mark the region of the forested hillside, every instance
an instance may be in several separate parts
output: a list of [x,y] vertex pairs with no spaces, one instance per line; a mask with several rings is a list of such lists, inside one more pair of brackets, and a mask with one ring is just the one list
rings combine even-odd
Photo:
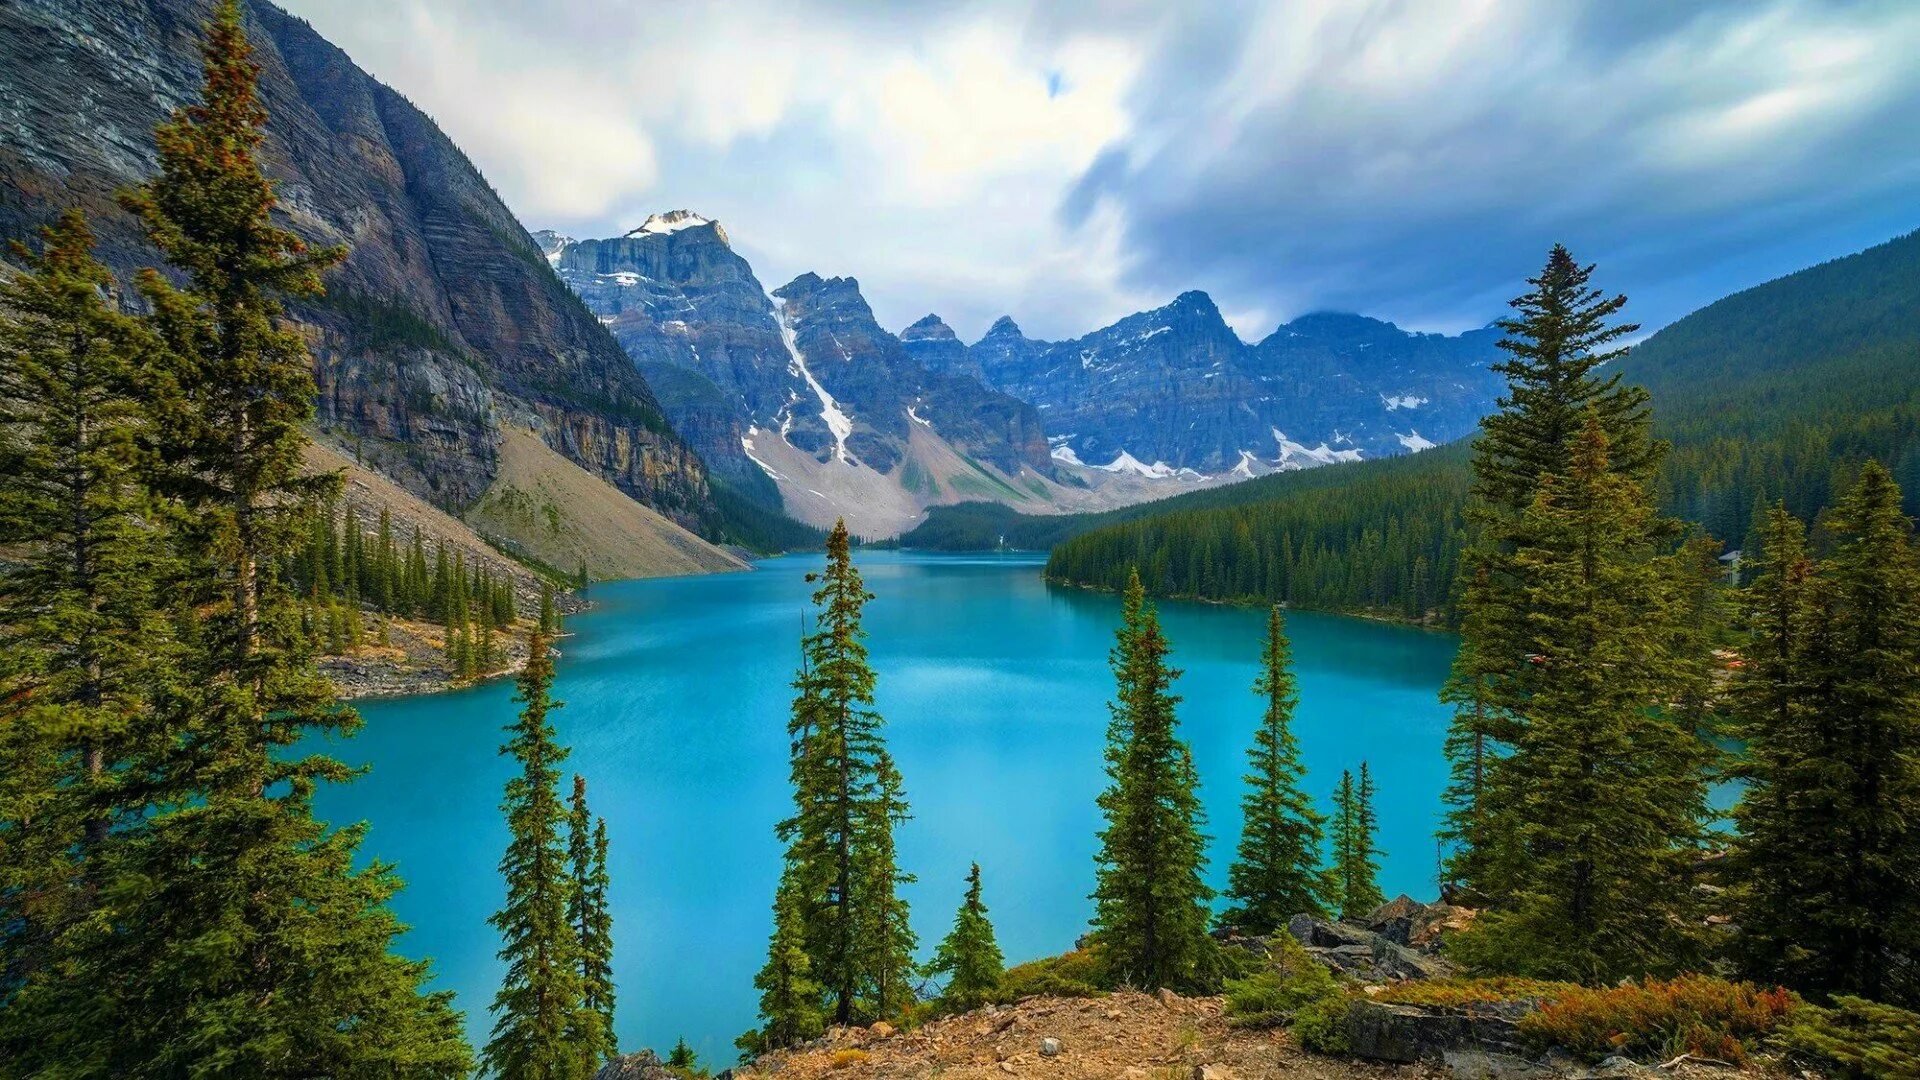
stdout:
[[[1674,444],[1658,482],[1664,512],[1695,523],[1730,549],[1745,548],[1762,506],[1783,497],[1792,512],[1816,521],[1870,458],[1888,466],[1907,493],[1907,512],[1920,512],[1920,236],[1920,233],[1729,296],[1656,333],[1620,362],[1628,380],[1652,391],[1656,433]],[[1457,446],[1408,459],[1324,468],[1136,508],[1100,519],[1031,519],[952,513],[931,520],[905,541],[947,547],[991,528],[1011,546],[1052,546],[1051,579],[1117,589],[1137,564],[1148,588],[1161,595],[1227,599],[1275,599],[1310,607],[1449,619],[1451,571],[1464,537],[1465,453]]]

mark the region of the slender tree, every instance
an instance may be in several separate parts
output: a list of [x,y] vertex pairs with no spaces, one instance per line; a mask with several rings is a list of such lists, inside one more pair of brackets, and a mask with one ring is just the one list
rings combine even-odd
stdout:
[[1379,851],[1375,847],[1377,820],[1371,804],[1375,793],[1368,765],[1363,762],[1357,782],[1351,770],[1344,771],[1335,792],[1332,828],[1333,863],[1331,875],[1336,911],[1342,919],[1361,919],[1385,900],[1377,883]]
[[908,815],[899,777],[885,751],[881,716],[872,708],[875,676],[868,662],[861,619],[864,604],[872,598],[850,558],[850,539],[843,521],[829,535],[826,569],[809,579],[820,584],[812,599],[818,610],[815,631],[803,638],[803,656],[790,723],[795,813],[778,828],[788,846],[786,884],[803,922],[800,937],[809,951],[809,978],[824,987],[835,1024],[896,1014],[907,1000],[913,943],[906,906],[896,887],[908,879],[897,870],[891,830]]
[[575,775],[568,817],[568,860],[572,886],[568,898],[568,918],[579,944],[583,1015],[576,1042],[598,1065],[618,1053],[613,1028],[614,990],[611,968],[612,949],[611,918],[608,901],[607,844],[605,821],[592,816],[588,803],[585,777]]
[[1136,573],[1131,579],[1123,603],[1123,619],[1110,660],[1117,682],[1107,751],[1109,786],[1098,799],[1107,826],[1100,832],[1093,926],[1115,980],[1140,987],[1190,987],[1207,983],[1216,975],[1214,945],[1206,932],[1212,893],[1202,877],[1205,860],[1204,812],[1196,795],[1198,780],[1188,747],[1178,736],[1175,708],[1180,699],[1169,691],[1179,671],[1167,665],[1168,646]]
[[946,975],[947,981],[942,993],[942,1004],[955,1011],[964,1011],[978,1006],[998,987],[1004,968],[1004,958],[999,948],[983,900],[980,868],[977,862],[971,865],[965,894],[951,930],[939,946],[927,969],[929,976]]
[[1254,933],[1272,933],[1297,913],[1324,914],[1328,880],[1319,863],[1324,821],[1300,786],[1306,773],[1290,723],[1298,700],[1282,612],[1277,604],[1270,609],[1261,670],[1253,690],[1264,698],[1265,710],[1248,755],[1250,771],[1244,778],[1249,790],[1242,800],[1243,824],[1237,859],[1229,869],[1229,908],[1220,915],[1220,923]]
[[554,665],[544,637],[534,634],[529,658],[517,681],[522,709],[501,752],[514,758],[521,770],[507,782],[502,808],[507,818],[510,840],[499,867],[506,884],[506,904],[489,919],[504,938],[499,957],[507,964],[503,983],[494,1000],[492,1036],[483,1053],[482,1064],[492,1075],[536,1080],[562,1080],[589,1076],[598,1062],[579,1045],[584,996],[580,936],[568,919],[568,899],[573,890],[567,871],[568,852],[561,831],[568,814],[558,792],[559,766],[568,754],[558,743],[547,714],[559,704],[550,699]]

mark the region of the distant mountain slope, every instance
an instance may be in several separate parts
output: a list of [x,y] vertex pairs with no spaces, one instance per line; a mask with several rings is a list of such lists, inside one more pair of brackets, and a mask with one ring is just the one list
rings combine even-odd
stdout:
[[[1621,361],[1628,378],[1653,390],[1657,432],[1675,444],[1660,483],[1663,504],[1736,550],[1744,545],[1758,508],[1776,498],[1807,518],[1825,511],[1868,457],[1892,466],[1905,489],[1909,513],[1920,514],[1920,233],[1727,297],[1658,332]],[[937,510],[901,543],[934,547],[1052,547],[1051,578],[1114,588],[1135,565],[1161,595],[1286,600],[1308,606],[1446,618],[1452,568],[1465,537],[1460,516],[1466,495],[1467,443],[1463,441],[1411,459],[1348,465],[1265,479],[1107,514],[1035,519],[975,505]]]
[[1205,292],[1185,292],[1168,305],[1133,315],[1070,342],[1045,342],[1027,338],[1010,318],[1001,318],[974,346],[962,346],[933,315],[904,330],[901,337],[929,367],[966,372],[1041,409],[1056,457],[1099,467],[1121,458],[1213,475],[1237,472],[1239,479],[1281,470],[1419,451],[1465,434],[1491,405],[1499,385],[1491,371],[1498,332],[1486,328],[1457,336],[1409,333],[1381,320],[1343,313],[1311,313],[1282,326],[1255,346],[1240,341]]
[[[671,430],[644,379],[601,325],[553,275],[535,244],[464,154],[419,109],[367,74],[302,21],[262,0],[247,0],[246,19],[271,120],[264,156],[289,225],[312,243],[350,243],[349,261],[327,277],[328,297],[294,305],[293,315],[311,326],[323,426],[369,463],[440,506],[462,509],[486,491],[497,474],[504,427],[525,427],[560,454],[678,522],[711,532],[719,527],[701,461]],[[112,194],[154,170],[153,125],[198,94],[198,39],[211,5],[205,0],[36,0],[0,5],[0,237],[25,238],[69,203],[81,205],[94,221],[106,260],[124,277],[154,260]]]

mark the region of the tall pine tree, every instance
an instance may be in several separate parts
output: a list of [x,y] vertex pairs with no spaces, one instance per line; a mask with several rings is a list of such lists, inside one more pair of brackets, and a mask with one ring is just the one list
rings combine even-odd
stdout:
[[1262,720],[1248,754],[1251,771],[1244,779],[1249,789],[1242,801],[1243,823],[1237,858],[1230,868],[1226,894],[1232,904],[1220,917],[1220,923],[1254,933],[1270,933],[1283,927],[1295,913],[1324,914],[1327,881],[1319,863],[1324,820],[1300,786],[1306,773],[1290,723],[1298,700],[1281,608],[1271,607],[1261,669],[1253,690],[1266,700]]
[[1187,745],[1178,737],[1172,681],[1181,673],[1167,665],[1169,647],[1136,573],[1132,575],[1123,601],[1123,619],[1110,660],[1117,683],[1107,750],[1109,785],[1098,799],[1106,824],[1099,836],[1093,929],[1114,980],[1141,988],[1186,988],[1207,985],[1217,976],[1214,942],[1207,934],[1211,891],[1202,878],[1205,860],[1204,812],[1197,796],[1198,777]]
[[493,1003],[494,1025],[481,1062],[492,1075],[537,1080],[564,1080],[589,1076],[597,1066],[598,1044],[581,1045],[582,1032],[598,1026],[584,1005],[580,936],[568,918],[568,900],[574,890],[568,872],[568,850],[561,832],[568,815],[556,786],[567,750],[559,745],[547,714],[559,705],[549,697],[555,669],[545,638],[534,634],[528,660],[517,680],[520,712],[501,753],[513,756],[521,770],[507,782],[503,803],[510,839],[499,866],[506,885],[506,903],[489,920],[504,938],[499,955],[507,969]]
[[1337,914],[1344,919],[1362,919],[1385,899],[1377,883],[1379,852],[1376,847],[1377,819],[1373,806],[1375,791],[1368,765],[1362,761],[1358,782],[1350,770],[1344,771],[1335,793],[1332,829],[1333,865],[1331,869],[1331,889]]
[[824,988],[833,1022],[844,1024],[896,1015],[908,1001],[913,945],[906,905],[896,888],[910,878],[900,873],[894,857],[892,829],[908,815],[899,776],[885,750],[881,716],[873,709],[874,676],[863,640],[862,609],[871,597],[851,559],[849,534],[841,521],[829,535],[825,570],[809,578],[820,585],[812,600],[818,608],[815,631],[803,638],[803,660],[790,722],[795,812],[778,830],[789,847],[783,885],[802,919],[798,936],[809,952],[808,978]]
[[612,1058],[618,1050],[613,1028],[614,990],[611,967],[612,937],[605,820],[593,817],[588,804],[585,777],[575,775],[568,817],[568,858],[571,887],[568,898],[568,919],[579,941],[583,1015],[586,1028],[575,1038],[597,1063]]

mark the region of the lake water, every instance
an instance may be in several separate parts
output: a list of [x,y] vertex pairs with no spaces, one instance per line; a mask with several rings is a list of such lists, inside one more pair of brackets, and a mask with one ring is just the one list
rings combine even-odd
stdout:
[[[620,1046],[665,1048],[683,1034],[707,1062],[730,1063],[733,1037],[752,1023],[780,853],[772,827],[789,810],[785,725],[813,556],[765,560],[751,573],[595,585],[593,610],[570,619],[557,674],[555,724],[610,831]],[[1105,663],[1120,605],[1114,597],[1047,587],[1038,556],[858,552],[856,560],[874,594],[867,619],[880,708],[915,816],[897,834],[902,865],[920,879],[905,892],[926,954],[950,926],[970,860],[982,863],[987,904],[1009,962],[1062,952],[1087,928],[1110,674]],[[320,813],[331,820],[372,822],[364,854],[396,862],[408,885],[394,905],[411,930],[403,951],[434,958],[440,986],[455,989],[477,1046],[484,1041],[500,970],[487,918],[502,900],[496,865],[506,839],[498,805],[511,765],[496,752],[513,712],[511,684],[497,683],[456,693],[363,704],[364,732],[335,748],[348,761],[376,766],[368,777],[321,794]],[[1341,771],[1367,759],[1380,784],[1384,891],[1430,897],[1434,890],[1433,824],[1446,772],[1440,751],[1447,717],[1435,697],[1455,648],[1452,636],[1333,616],[1292,612],[1289,622],[1302,700],[1295,721],[1314,793],[1326,803]],[[1237,837],[1244,753],[1261,708],[1251,691],[1265,615],[1257,610],[1168,602],[1160,611],[1180,668],[1181,720],[1202,776],[1216,884],[1221,883]]]

